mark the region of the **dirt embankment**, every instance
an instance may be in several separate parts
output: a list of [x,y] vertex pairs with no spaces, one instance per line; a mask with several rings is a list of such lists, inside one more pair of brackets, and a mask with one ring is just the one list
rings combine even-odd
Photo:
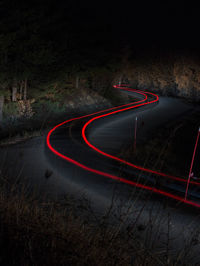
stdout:
[[159,93],[165,96],[172,96],[177,97],[184,98],[190,101],[196,102],[200,103],[200,64],[198,58],[190,55],[186,56],[179,56],[169,55],[165,57],[163,56],[159,58],[149,58],[148,55],[145,59],[145,54],[143,58],[135,59],[130,59],[126,61],[122,67],[123,80],[127,80],[131,83],[133,87],[143,90],[151,90]]

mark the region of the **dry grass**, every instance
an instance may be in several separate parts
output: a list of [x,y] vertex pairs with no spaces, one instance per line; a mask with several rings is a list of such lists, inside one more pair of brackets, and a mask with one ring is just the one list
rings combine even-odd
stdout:
[[105,217],[99,222],[95,221],[95,216],[89,205],[78,202],[71,198],[66,198],[58,203],[58,202],[41,201],[28,192],[28,189],[23,186],[20,181],[13,185],[7,180],[1,178],[0,207],[0,223],[1,227],[0,236],[0,264],[3,265],[94,265],[130,265],[133,254],[133,247],[127,245],[126,237],[120,234],[115,232],[114,228],[106,222]]
[[[110,218],[114,207],[114,197],[110,207],[103,216],[98,215],[92,209],[90,203],[86,200],[76,200],[71,197],[66,197],[58,202],[54,202],[38,198],[24,185],[24,181],[19,179],[13,184],[12,180],[1,178],[0,183],[0,257],[0,265],[21,265],[19,266],[31,265],[112,265],[187,265],[189,257],[182,249],[175,257],[171,256],[170,245],[171,238],[170,225],[170,216],[166,228],[166,244],[162,247],[155,249],[156,240],[160,237],[159,227],[164,223],[161,218],[158,222],[159,211],[153,215],[153,210],[149,209],[149,221],[145,225],[139,223],[140,218],[143,214],[144,208],[146,204],[139,209],[127,208],[126,212],[119,208],[119,213],[115,218],[115,222]],[[156,222],[158,225],[156,236],[152,229]],[[128,218],[130,214],[135,218],[128,222]],[[184,257],[185,263],[180,263]],[[191,241],[187,246],[192,247]]]
[[[74,202],[70,202],[70,207],[68,204],[69,199],[62,203],[42,202],[29,195],[26,195],[25,190],[21,190],[20,195],[14,190],[7,193],[1,191],[0,198],[1,244],[1,257],[0,261],[1,265],[104,265],[108,259],[113,262],[113,260],[121,260],[114,251],[120,244],[116,241],[110,251],[106,249],[109,243],[109,232],[105,230],[103,235],[101,229],[92,224],[88,224],[87,220],[82,220],[71,208]],[[122,257],[126,257],[126,265],[128,257],[124,256],[125,250],[122,251]]]

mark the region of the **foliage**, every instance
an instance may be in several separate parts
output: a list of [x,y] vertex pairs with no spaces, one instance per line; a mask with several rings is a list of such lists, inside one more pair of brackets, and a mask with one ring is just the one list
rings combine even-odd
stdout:
[[[78,10],[71,2],[58,4],[54,1],[32,1],[2,0],[1,5],[0,18],[0,95],[5,95],[6,100],[4,104],[5,113],[9,107],[5,107],[13,99],[12,95],[16,89],[19,96],[16,100],[26,99],[26,93],[28,98],[34,98],[39,106],[38,102],[49,100],[60,103],[70,95],[74,95],[76,87],[93,90],[115,102],[115,95],[112,91],[112,84],[122,78],[123,81],[129,81],[135,88],[154,90],[165,95],[187,97],[198,101],[200,97],[200,67],[195,58],[170,55],[157,57],[144,54],[139,57],[131,47],[116,41],[116,34],[118,30],[112,31],[107,31],[105,25],[111,18],[106,17],[104,23],[96,18],[95,23],[91,23],[91,19],[101,13],[97,12],[86,18],[80,8],[89,8],[81,3]],[[54,102],[54,108],[60,109]],[[79,80],[78,86],[75,79]]]
[[7,103],[4,107],[3,112],[5,118],[12,117],[13,117],[13,118],[18,116],[19,114],[18,103],[12,102]]

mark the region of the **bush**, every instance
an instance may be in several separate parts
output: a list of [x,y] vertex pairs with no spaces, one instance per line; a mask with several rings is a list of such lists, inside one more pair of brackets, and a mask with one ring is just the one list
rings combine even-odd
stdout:
[[10,118],[17,118],[15,117],[19,116],[19,114],[18,103],[16,102],[9,102],[5,104],[4,103],[3,114],[3,115],[5,119]]

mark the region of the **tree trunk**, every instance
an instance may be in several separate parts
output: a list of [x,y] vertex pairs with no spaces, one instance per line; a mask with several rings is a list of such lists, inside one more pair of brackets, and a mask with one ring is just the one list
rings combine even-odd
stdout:
[[22,100],[23,86],[23,80],[20,84],[20,89],[19,96],[20,100]]
[[24,82],[24,100],[27,100],[27,77]]
[[77,90],[79,87],[79,76],[77,74],[76,79],[76,85],[75,86]]
[[12,88],[12,102],[16,102],[17,100],[17,87],[15,83]]
[[3,118],[3,112],[4,100],[4,96],[2,95],[0,95],[0,124],[2,122]]

